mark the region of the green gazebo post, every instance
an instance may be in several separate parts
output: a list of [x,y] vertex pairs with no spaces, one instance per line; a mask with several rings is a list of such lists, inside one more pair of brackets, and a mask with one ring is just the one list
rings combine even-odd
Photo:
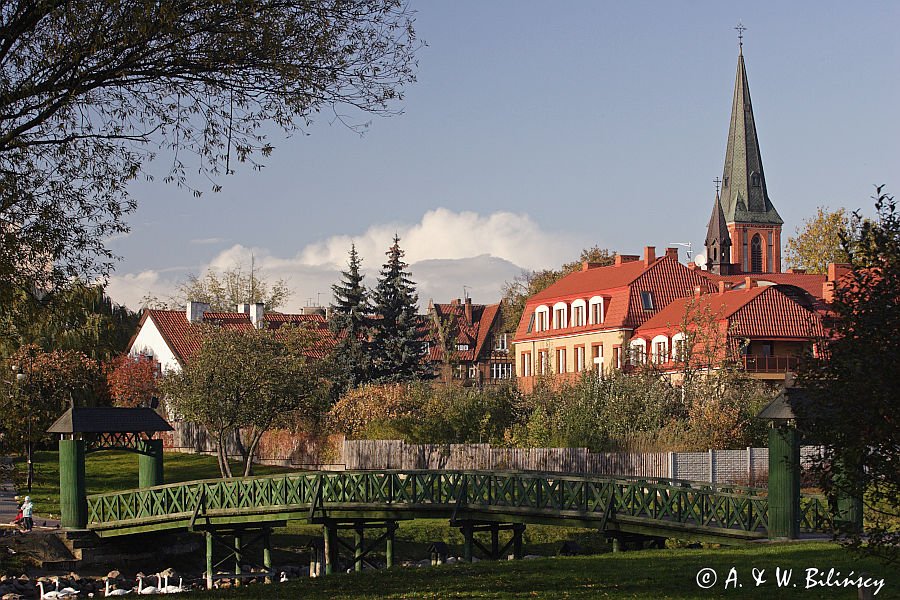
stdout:
[[794,388],[787,388],[760,412],[757,418],[769,421],[768,452],[768,538],[798,539],[800,524],[800,447],[798,431],[794,425],[795,417],[791,408],[789,396],[800,391]]
[[70,529],[85,529],[87,525],[87,511],[85,471],[85,458],[88,453],[109,449],[118,449],[139,454],[139,486],[143,488],[163,484],[163,440],[152,438],[156,432],[171,431],[172,427],[151,408],[101,408],[70,408],[50,426],[47,432],[59,435],[60,504],[61,526]]

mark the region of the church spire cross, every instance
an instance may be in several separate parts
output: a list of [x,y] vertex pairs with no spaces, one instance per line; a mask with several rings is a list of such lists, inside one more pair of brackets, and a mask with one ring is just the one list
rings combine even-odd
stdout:
[[715,184],[716,194],[718,196],[720,189],[720,185],[722,181],[720,178],[717,177],[713,180]]
[[742,52],[742,48],[743,32],[747,30],[747,28],[743,26],[740,21],[737,26],[733,28],[738,31],[739,47],[741,54]]

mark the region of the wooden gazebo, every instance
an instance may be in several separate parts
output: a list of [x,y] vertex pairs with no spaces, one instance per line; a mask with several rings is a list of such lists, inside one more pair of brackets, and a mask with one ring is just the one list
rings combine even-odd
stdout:
[[60,504],[61,526],[69,528],[82,529],[86,527],[87,517],[85,474],[85,456],[89,453],[102,450],[117,449],[137,453],[138,457],[139,487],[149,487],[163,484],[163,444],[161,439],[153,439],[157,432],[173,430],[170,424],[150,408],[124,408],[97,407],[93,408],[70,408],[51,425],[47,432],[59,435]]

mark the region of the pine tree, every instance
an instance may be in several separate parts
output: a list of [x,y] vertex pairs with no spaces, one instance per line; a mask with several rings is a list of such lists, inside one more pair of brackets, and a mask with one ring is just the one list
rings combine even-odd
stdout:
[[362,282],[363,276],[360,271],[361,259],[353,243],[349,255],[348,270],[341,272],[341,281],[331,287],[335,301],[331,306],[330,328],[339,338],[333,354],[332,377],[334,397],[338,397],[346,391],[369,381],[372,376],[369,336],[369,315],[371,311],[368,292]]
[[373,323],[373,358],[376,378],[381,381],[409,381],[424,378],[429,370],[422,358],[423,343],[416,306],[418,299],[414,284],[407,269],[408,265],[402,259],[404,254],[399,245],[399,236],[395,235],[393,244],[386,253],[388,260],[383,266],[373,296],[377,318]]

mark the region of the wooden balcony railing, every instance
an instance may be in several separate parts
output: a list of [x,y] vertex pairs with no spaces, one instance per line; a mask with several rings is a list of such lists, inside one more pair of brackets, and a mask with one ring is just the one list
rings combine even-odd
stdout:
[[751,355],[746,355],[741,357],[746,371],[750,373],[784,373],[796,371],[798,364],[798,358],[789,356],[773,356]]

